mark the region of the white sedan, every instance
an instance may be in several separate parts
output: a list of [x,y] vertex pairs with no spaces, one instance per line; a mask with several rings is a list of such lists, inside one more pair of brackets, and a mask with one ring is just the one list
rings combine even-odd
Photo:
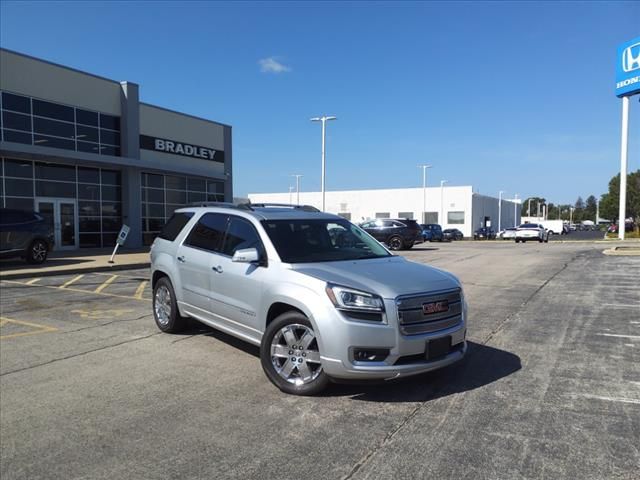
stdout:
[[515,242],[518,243],[521,241],[524,243],[528,240],[543,242],[549,242],[549,234],[547,230],[541,225],[532,223],[525,223],[517,227],[515,235]]
[[512,228],[508,228],[501,230],[498,234],[498,238],[503,239],[514,239],[516,236],[516,232],[517,228],[515,227],[510,227]]

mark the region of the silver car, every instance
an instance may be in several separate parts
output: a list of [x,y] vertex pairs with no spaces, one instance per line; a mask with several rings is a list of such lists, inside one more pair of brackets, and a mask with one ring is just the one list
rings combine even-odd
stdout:
[[466,325],[467,309],[460,281],[450,273],[395,256],[366,232],[344,219],[306,206],[206,204],[177,210],[151,247],[151,280],[153,288],[153,313],[157,325],[163,332],[176,332],[184,328],[186,316],[259,346],[262,366],[268,378],[284,392],[301,395],[320,393],[332,379],[393,379],[441,368],[462,359],[466,351]]

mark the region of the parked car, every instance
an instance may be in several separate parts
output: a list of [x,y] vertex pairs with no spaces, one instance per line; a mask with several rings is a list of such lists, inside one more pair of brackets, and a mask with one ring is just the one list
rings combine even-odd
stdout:
[[463,233],[459,230],[455,228],[451,228],[453,229],[447,229],[443,230],[443,235],[445,239],[450,240],[462,240],[464,237]]
[[540,243],[549,241],[549,233],[542,225],[533,223],[525,223],[517,227],[515,238],[515,242],[517,243],[521,242],[526,243],[527,240],[539,241]]
[[504,240],[505,239],[514,239],[516,236],[516,232],[517,228],[515,227],[512,227],[501,230],[499,233],[498,231],[497,237]]
[[444,238],[443,232],[441,226],[438,224],[419,224],[422,230],[422,234],[424,241],[431,241],[429,242],[437,241],[442,242]]
[[494,230],[492,228],[486,227],[481,227],[474,231],[474,235],[473,236],[474,240],[480,240],[485,239],[489,240],[494,239],[496,238],[496,234]]
[[46,259],[49,251],[53,246],[53,233],[42,216],[37,212],[0,208],[0,258],[22,257],[30,264],[42,264]]
[[386,244],[390,250],[406,250],[412,248],[415,243],[420,243],[423,241],[420,228],[415,220],[407,219],[378,219],[364,222],[361,226],[364,230],[379,241]]
[[151,247],[152,310],[156,325],[163,332],[176,333],[185,327],[189,317],[260,347],[261,365],[268,379],[285,393],[311,396],[324,389],[331,380],[393,379],[437,369],[462,359],[466,351],[467,309],[460,281],[450,273],[394,255],[365,231],[339,216],[323,213],[307,206],[271,207],[225,205],[177,209]]

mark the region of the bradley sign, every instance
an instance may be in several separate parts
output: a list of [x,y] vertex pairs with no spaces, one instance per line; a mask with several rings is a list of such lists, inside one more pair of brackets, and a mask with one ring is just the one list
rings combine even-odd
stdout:
[[224,163],[224,152],[206,147],[199,146],[173,140],[153,137],[145,135],[140,135],[140,148],[143,149],[202,159]]

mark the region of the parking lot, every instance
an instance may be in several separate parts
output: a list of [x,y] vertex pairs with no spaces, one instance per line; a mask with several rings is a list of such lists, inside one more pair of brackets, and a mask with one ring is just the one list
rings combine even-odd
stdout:
[[332,385],[320,398],[295,397],[282,394],[263,376],[257,348],[197,324],[182,335],[161,334],[152,320],[148,271],[138,270],[25,278],[1,282],[0,327],[0,476],[4,479],[75,478],[108,479],[214,478],[277,479],[553,478],[638,479],[640,449],[640,257],[603,256],[604,244],[588,242],[512,243],[514,242],[464,242],[421,244],[402,255],[452,272],[461,278],[470,309],[468,357],[463,362],[440,371],[387,384]]

